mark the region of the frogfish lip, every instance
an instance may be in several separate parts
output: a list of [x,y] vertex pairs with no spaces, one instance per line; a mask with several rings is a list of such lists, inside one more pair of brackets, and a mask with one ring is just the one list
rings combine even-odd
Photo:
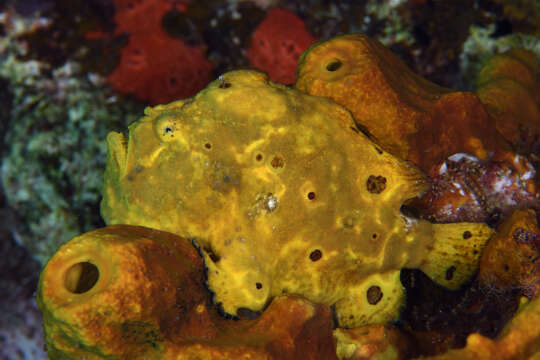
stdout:
[[110,132],[107,136],[106,140],[108,149],[108,165],[115,169],[121,174],[125,174],[127,166],[127,160],[128,148],[127,139],[125,135],[121,133],[114,132]]

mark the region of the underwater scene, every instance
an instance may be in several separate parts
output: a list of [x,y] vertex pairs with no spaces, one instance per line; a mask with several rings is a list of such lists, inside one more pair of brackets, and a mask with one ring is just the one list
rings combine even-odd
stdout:
[[45,359],[347,359],[540,359],[540,185],[537,170],[540,165],[540,2],[534,0],[43,0],[0,0],[0,254],[0,360]]

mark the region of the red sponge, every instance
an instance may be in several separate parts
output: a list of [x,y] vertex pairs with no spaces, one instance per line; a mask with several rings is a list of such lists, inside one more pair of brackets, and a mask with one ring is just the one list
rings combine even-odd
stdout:
[[128,44],[122,49],[120,63],[107,79],[110,84],[120,93],[133,94],[139,99],[148,102],[152,105],[167,103],[177,99],[190,97],[206,86],[211,78],[212,65],[203,55],[200,48],[187,45],[182,40],[168,36],[162,28],[161,22],[164,15],[176,6],[179,11],[185,10],[171,0],[115,0],[116,12],[115,19],[117,23],[116,34],[128,33],[129,37]]
[[121,50],[121,61],[113,73],[109,75],[108,80],[119,92],[134,94],[137,98],[147,101],[151,104],[165,104],[177,99],[191,97],[209,83],[212,65],[202,54],[200,49],[188,46],[178,39],[173,39],[159,32],[146,35],[141,34],[130,37],[128,45]]
[[290,84],[295,83],[297,62],[300,56],[316,39],[307,32],[303,21],[290,11],[279,8],[275,8],[270,10],[265,18],[259,25],[253,33],[251,41],[251,46],[248,50],[247,55],[252,66],[265,71],[269,74],[271,80],[285,84]]

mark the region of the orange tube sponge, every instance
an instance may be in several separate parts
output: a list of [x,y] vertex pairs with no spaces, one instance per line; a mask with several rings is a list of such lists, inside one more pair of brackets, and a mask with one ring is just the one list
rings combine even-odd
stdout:
[[495,288],[499,290],[507,290],[520,289],[522,295],[532,299],[540,294],[540,262],[536,261],[540,258],[540,230],[537,224],[536,215],[533,210],[521,210],[513,213],[511,217],[503,223],[497,233],[490,241],[484,250],[480,265],[479,279],[480,283],[489,288]]
[[534,53],[521,49],[513,49],[503,54],[497,55],[488,60],[478,75],[476,92],[481,100],[486,106],[487,111],[495,118],[497,130],[511,143],[515,143],[528,137],[540,135],[540,82],[538,82],[539,67],[538,60]]
[[276,299],[258,319],[236,321],[222,317],[211,303],[210,295],[204,286],[205,277],[203,264],[200,256],[190,242],[174,235],[146,228],[120,225],[99,229],[76,237],[62,246],[50,260],[41,274],[37,296],[38,305],[43,313],[49,359],[167,359],[192,358],[196,354],[199,359],[232,359],[245,358],[260,359],[335,358],[335,342],[332,337],[332,320],[329,308],[311,303],[301,297],[281,297]]
[[436,85],[413,73],[399,58],[377,41],[358,34],[339,36],[314,45],[303,54],[299,62],[296,88],[309,94],[330,98],[350,111],[358,125],[371,134],[382,146],[395,155],[414,162],[423,170],[427,172],[432,165],[439,163],[451,154],[462,152],[467,152],[484,159],[490,150],[495,148],[496,138],[491,119],[475,94],[468,92],[456,92]]

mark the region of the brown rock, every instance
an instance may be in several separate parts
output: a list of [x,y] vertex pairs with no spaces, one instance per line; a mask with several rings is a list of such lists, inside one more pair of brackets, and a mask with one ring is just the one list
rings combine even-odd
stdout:
[[432,180],[430,189],[419,198],[410,201],[409,205],[417,209],[420,216],[434,222],[444,223],[451,222],[487,222],[495,225],[518,209],[533,208],[539,208],[538,185],[535,180],[536,172],[534,166],[526,157],[508,152],[499,152],[484,162],[467,154],[455,154],[447,159],[440,165],[434,166],[430,172],[430,176]]

